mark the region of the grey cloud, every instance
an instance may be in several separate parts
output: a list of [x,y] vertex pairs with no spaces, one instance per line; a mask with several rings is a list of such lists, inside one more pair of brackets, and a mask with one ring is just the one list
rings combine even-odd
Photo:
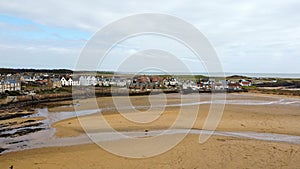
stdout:
[[[60,2],[49,0],[38,1],[30,0],[23,1],[11,0],[11,1],[0,1],[0,12],[6,14],[29,19],[46,25],[63,27],[86,31],[93,33],[107,24],[115,20],[128,15],[144,12],[154,12],[170,14],[177,16],[195,25],[199,30],[203,32],[215,47],[223,64],[225,71],[246,72],[299,72],[297,63],[300,63],[300,50],[299,46],[300,42],[300,27],[299,23],[300,17],[300,2],[297,0],[280,0],[276,1],[272,0],[235,1],[231,0],[217,1],[180,0],[158,1],[135,1],[131,0],[124,2],[114,0],[110,1],[89,1],[85,2],[77,0]],[[83,46],[78,43],[69,41],[70,42],[54,42],[50,43],[52,47],[63,46],[67,44],[79,48]],[[261,59],[270,61],[271,65],[261,65]],[[23,43],[13,40],[8,44],[19,43]],[[39,43],[48,43],[42,41],[31,45],[36,45]],[[30,28],[19,28],[22,29],[32,29]]]

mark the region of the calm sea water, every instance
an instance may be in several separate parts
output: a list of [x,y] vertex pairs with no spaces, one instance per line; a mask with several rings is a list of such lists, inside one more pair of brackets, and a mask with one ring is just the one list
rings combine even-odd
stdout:
[[251,77],[264,77],[279,78],[300,78],[300,73],[227,73],[229,72],[225,73],[225,76],[237,75],[241,75]]
[[[258,78],[300,78],[300,72],[298,73],[235,73],[231,72],[217,73],[212,73],[208,74],[207,72],[191,72],[195,75],[200,75],[216,77],[222,77],[223,75],[228,76],[236,75],[243,76]],[[138,74],[158,75],[165,74],[162,72],[142,72]],[[175,73],[170,73],[168,74],[183,75],[188,75],[192,73],[173,72]],[[128,74],[130,74],[129,72]]]

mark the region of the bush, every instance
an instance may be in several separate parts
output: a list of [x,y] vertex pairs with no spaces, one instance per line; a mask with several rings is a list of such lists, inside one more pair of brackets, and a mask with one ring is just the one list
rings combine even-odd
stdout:
[[6,90],[5,93],[9,96],[20,96],[21,95],[19,91],[10,91]]

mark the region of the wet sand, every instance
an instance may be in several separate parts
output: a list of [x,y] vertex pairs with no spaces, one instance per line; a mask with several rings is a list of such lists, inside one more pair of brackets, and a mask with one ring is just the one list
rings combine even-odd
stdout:
[[[218,131],[247,131],[273,133],[295,135],[300,135],[300,128],[299,124],[300,120],[300,99],[280,101],[283,99],[282,98],[257,95],[234,94],[229,96],[220,122],[217,128]],[[146,129],[152,130],[163,129],[167,129],[173,124],[177,117],[180,109],[180,99],[176,98],[173,94],[168,101],[168,105],[173,105],[175,106],[166,107],[163,113],[161,115],[159,110],[148,111],[147,115],[151,117],[152,116],[160,115],[158,119],[150,123],[141,124],[130,121],[125,118],[114,109],[104,110],[101,112],[106,121],[117,131],[143,131]],[[56,136],[60,137],[71,136],[78,136],[84,132],[77,118],[71,118],[54,124],[53,126],[57,129]],[[209,112],[210,104],[204,104],[199,106],[199,111],[195,123],[192,128],[197,129],[204,129],[203,126]],[[99,120],[100,113],[80,118],[81,121],[88,121],[89,124],[97,124],[94,130],[105,131],[110,131]],[[146,96],[137,96],[131,98],[134,106],[149,104]],[[111,98],[98,98],[97,100],[100,108],[110,107],[114,104]],[[71,107],[57,108],[49,109],[49,111],[72,111],[75,109]],[[82,104],[83,109],[87,108],[91,100],[84,100]],[[189,124],[184,124],[178,127],[182,129],[187,128]],[[207,101],[210,97],[205,97],[200,101],[204,102]],[[134,116],[139,116],[140,112],[130,113]],[[146,110],[141,108],[140,111],[144,111]],[[80,105],[77,109],[81,110]],[[127,111],[118,111],[123,113]],[[88,126],[89,128],[94,126]]]
[[[293,143],[266,141],[226,136],[213,136],[203,144],[198,144],[198,139],[199,135],[193,134],[189,134],[185,139],[174,148],[167,152],[154,157],[142,159],[135,159],[120,157],[107,152],[94,144],[88,144],[71,146],[42,148],[9,153],[4,154],[0,156],[0,166],[7,169],[11,164],[16,168],[300,168],[300,145]],[[293,98],[247,94],[230,94],[227,99],[227,103],[221,120],[216,131],[221,131],[272,133],[300,136],[300,103],[298,98]],[[165,129],[170,127],[178,115],[180,100],[177,94],[170,94],[168,97],[168,105],[174,105],[166,107],[162,114],[157,110],[152,110],[146,113],[150,117],[159,115],[159,118],[149,123],[142,124],[132,122],[124,118],[114,108],[106,109],[114,105],[110,97],[104,98],[97,98],[98,103],[104,117],[115,130],[128,132]],[[71,118],[54,123],[53,125],[56,129],[55,135],[61,138],[74,137],[85,134],[77,118]],[[96,120],[100,113],[81,117],[80,120],[85,120],[88,124],[89,131],[93,133],[106,132],[111,130]],[[210,104],[201,104],[193,129],[203,129],[203,125],[208,113]],[[146,111],[149,109],[143,106],[151,104],[146,96],[133,96],[131,99],[132,104],[142,111]],[[76,109],[84,110],[90,107],[91,99],[75,101],[77,105]],[[69,106],[49,108],[49,112],[72,111],[75,109]],[[116,140],[108,142],[117,148],[121,148],[125,140]],[[202,102],[209,100],[210,96],[206,95],[199,101]],[[183,122],[178,128],[183,129],[189,126]],[[126,112],[126,110],[120,110],[138,117],[139,113]],[[165,139],[171,139],[176,135],[167,135]],[[183,96],[186,100],[190,99],[190,95]],[[185,107],[189,108],[194,106],[186,104]]]

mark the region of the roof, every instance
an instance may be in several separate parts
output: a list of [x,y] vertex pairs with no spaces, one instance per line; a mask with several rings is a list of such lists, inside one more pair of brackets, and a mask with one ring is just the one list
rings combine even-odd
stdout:
[[236,83],[229,83],[228,85],[229,87],[234,86],[242,86],[240,84]]
[[3,82],[5,83],[18,83],[20,82],[14,79],[8,79]]

